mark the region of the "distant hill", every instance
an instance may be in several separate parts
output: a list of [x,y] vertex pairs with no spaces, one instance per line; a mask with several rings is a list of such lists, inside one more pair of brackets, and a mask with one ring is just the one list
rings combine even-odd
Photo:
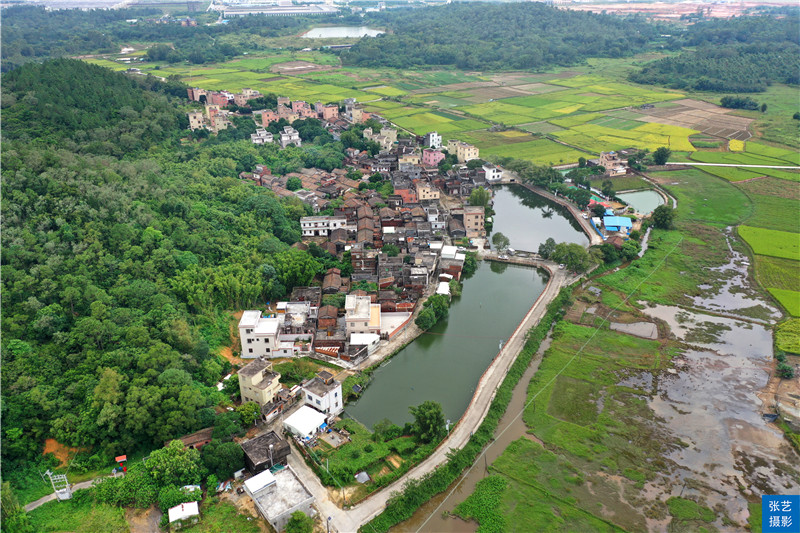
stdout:
[[674,88],[726,92],[762,92],[771,83],[800,84],[800,45],[797,38],[800,19],[796,13],[780,18],[770,16],[742,17],[726,20],[703,21],[690,26],[685,34],[677,37],[677,44],[696,48],[696,51],[686,51],[676,56],[658,60],[646,65],[641,71],[630,74],[630,79],[635,82],[659,85]]
[[344,64],[365,67],[386,67],[405,68],[419,66],[439,67],[450,66],[465,69],[498,70],[540,69],[558,65],[571,65],[591,57],[623,57],[640,51],[663,32],[642,18],[624,18],[558,9],[536,2],[504,4],[472,2],[408,10],[394,10],[370,15],[369,22],[389,27],[390,33],[369,39],[363,39],[342,55]]

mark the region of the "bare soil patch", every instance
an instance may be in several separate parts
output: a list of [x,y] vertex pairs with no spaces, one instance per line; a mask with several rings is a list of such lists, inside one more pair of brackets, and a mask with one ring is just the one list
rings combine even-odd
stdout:
[[156,533],[161,531],[159,525],[162,515],[161,511],[156,506],[145,509],[139,509],[127,508],[125,514],[125,518],[130,528],[131,533]]
[[684,127],[697,130],[711,136],[731,139],[746,140],[752,136],[749,129],[753,119],[731,115],[730,111],[710,103],[691,99],[683,99],[672,102],[673,106],[665,107],[657,107],[650,109],[635,109],[631,110],[642,115],[638,120],[646,122],[653,122]]
[[275,64],[269,69],[273,72],[290,74],[323,71],[331,70],[333,67],[320,65],[305,61],[292,61],[288,62]]
[[60,466],[65,464],[81,449],[74,447],[67,446],[59,443],[54,439],[50,438],[45,440],[45,447],[43,453],[45,455],[51,452],[60,462]]

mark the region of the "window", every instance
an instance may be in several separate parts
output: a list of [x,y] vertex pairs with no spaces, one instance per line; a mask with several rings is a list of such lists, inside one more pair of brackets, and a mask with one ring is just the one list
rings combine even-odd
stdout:
[[334,397],[338,397],[338,392],[335,392],[334,395]]
[[250,338],[248,338],[247,341],[248,344],[251,344],[252,343],[252,339]]
[[248,334],[252,333],[252,329],[246,329],[246,334]]
[[320,406],[321,404],[320,400],[316,400],[316,405]]
[[313,399],[311,395],[309,394],[307,394],[307,398],[308,400],[312,400]]
[[338,407],[339,406],[338,401],[334,403],[334,407]]
[[251,348],[249,349],[248,350],[249,353],[253,353],[253,349]]

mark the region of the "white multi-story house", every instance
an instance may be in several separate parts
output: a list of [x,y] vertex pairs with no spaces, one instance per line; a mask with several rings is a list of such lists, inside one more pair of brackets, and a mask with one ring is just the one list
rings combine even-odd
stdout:
[[485,163],[482,167],[485,173],[485,178],[487,182],[492,183],[496,183],[502,180],[503,174],[503,170],[495,165],[489,163]]
[[302,143],[299,134],[299,132],[290,126],[285,126],[284,131],[280,133],[280,144],[282,148],[286,148],[288,145],[293,144],[300,148]]
[[442,137],[438,133],[434,131],[429,133],[425,135],[424,140],[424,144],[425,146],[433,149],[437,149],[441,148],[442,144]]
[[372,304],[369,296],[347,295],[345,300],[346,322],[346,332],[348,336],[353,333],[371,333],[380,334],[381,324],[381,317],[380,304]]
[[320,236],[328,236],[332,230],[346,227],[347,223],[346,217],[342,216],[311,216],[311,217],[301,217],[301,228],[303,237]]
[[342,387],[340,382],[336,381],[331,373],[322,370],[316,377],[303,383],[301,386],[305,404],[310,406],[324,413],[336,416],[343,411]]
[[255,134],[251,134],[251,142],[254,144],[261,144],[272,143],[274,139],[273,134],[265,129],[257,129]]
[[255,310],[244,311],[239,323],[239,329],[241,344],[241,358],[274,357],[279,355],[277,352],[280,347],[280,342],[278,339],[278,332],[281,321],[277,318],[267,318],[261,316],[261,311]]

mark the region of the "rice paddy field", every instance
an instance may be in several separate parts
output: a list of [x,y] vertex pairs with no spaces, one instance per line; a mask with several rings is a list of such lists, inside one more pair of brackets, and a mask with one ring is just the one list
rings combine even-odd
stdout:
[[[279,50],[262,56],[250,55],[224,63],[199,66],[139,62],[135,66],[159,76],[178,75],[188,84],[214,90],[238,91],[247,87],[307,101],[337,102],[354,97],[370,112],[377,113],[404,130],[419,135],[432,131],[476,145],[484,159],[499,156],[526,159],[540,165],[556,165],[599,156],[599,152],[634,148],[653,151],[662,146],[672,149],[671,161],[776,166],[800,166],[800,153],[794,149],[767,144],[750,136],[750,123],[764,119],[715,106],[707,95],[693,100],[678,92],[620,82],[606,67],[543,73],[479,73],[475,72],[340,68],[338,56],[326,52]],[[739,234],[754,249],[756,278],[793,316],[800,316],[800,219],[797,215],[799,172],[795,170],[734,167],[696,167],[698,172],[725,180],[746,194],[752,212]],[[788,110],[787,97],[797,94],[788,88],[769,88],[770,109]],[[132,66],[115,61],[114,55],[87,61],[120,71]],[[727,189],[722,185],[701,194],[718,197]],[[492,125],[505,125],[505,131],[488,131]],[[704,218],[701,205],[690,216]],[[763,139],[776,140],[763,132],[763,125],[758,130]]]

